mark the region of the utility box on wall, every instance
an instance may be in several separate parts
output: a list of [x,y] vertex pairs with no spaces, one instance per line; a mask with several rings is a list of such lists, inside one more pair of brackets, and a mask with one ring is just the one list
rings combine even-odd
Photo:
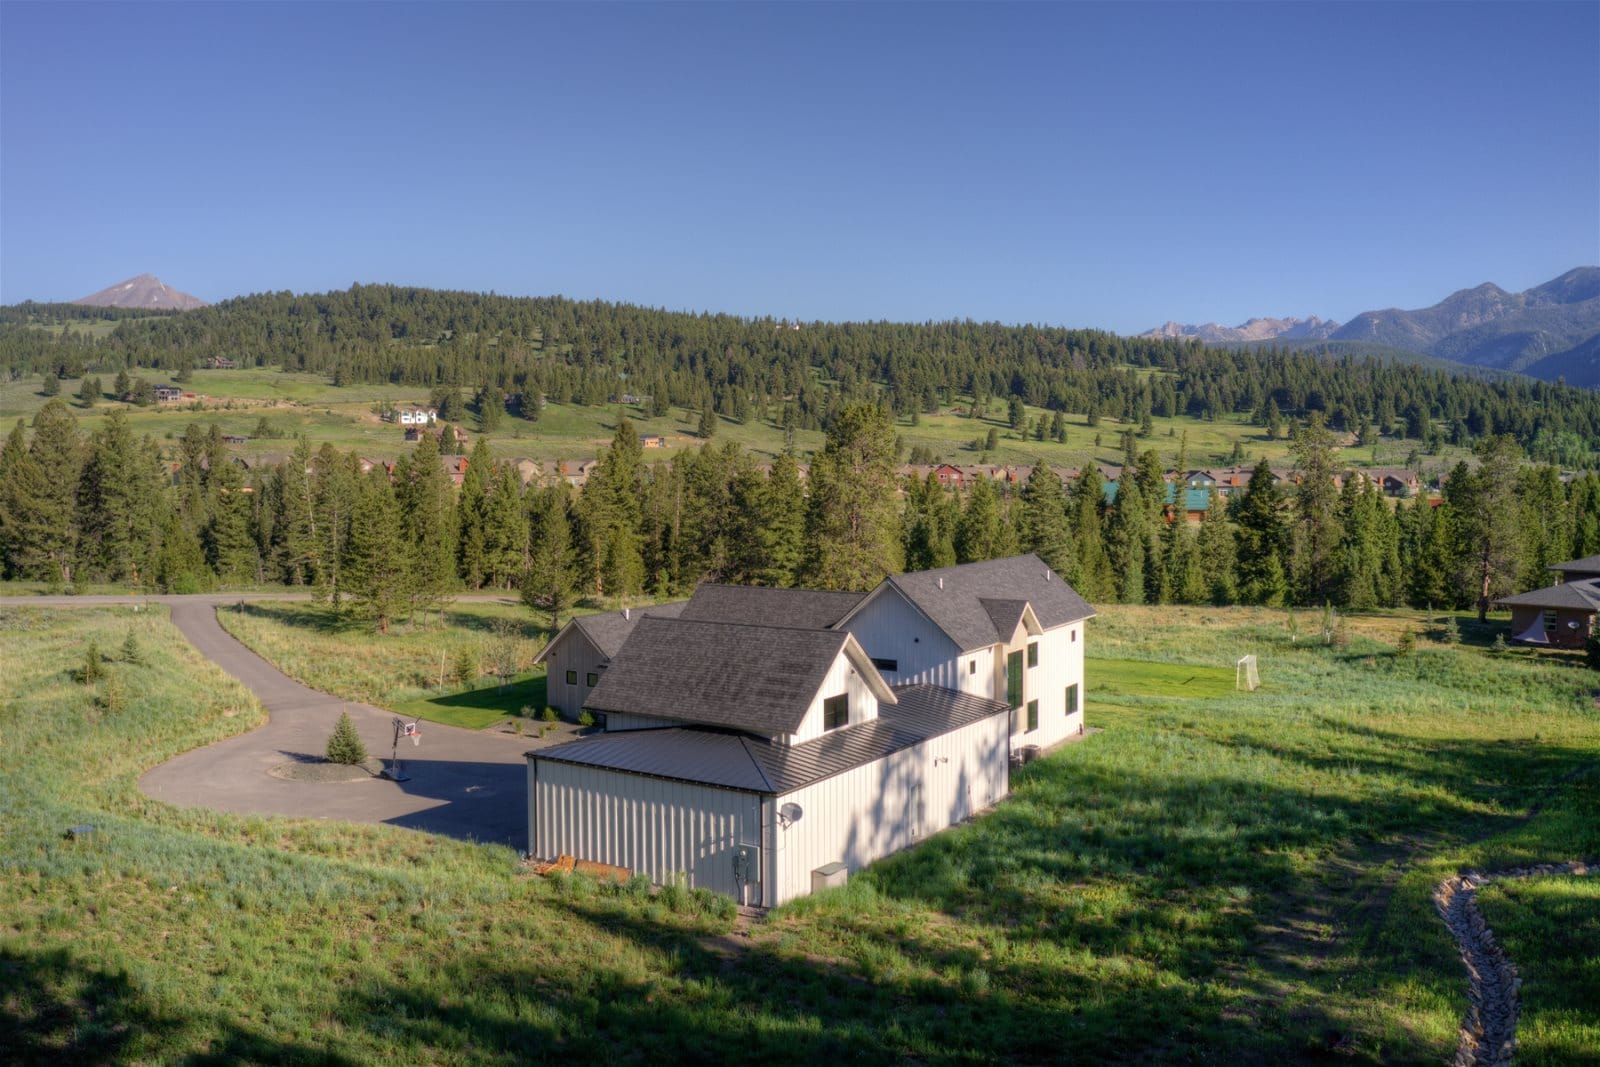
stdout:
[[836,861],[815,869],[811,872],[811,891],[816,892],[822,889],[834,887],[841,887],[847,884],[848,878],[848,867],[842,862]]

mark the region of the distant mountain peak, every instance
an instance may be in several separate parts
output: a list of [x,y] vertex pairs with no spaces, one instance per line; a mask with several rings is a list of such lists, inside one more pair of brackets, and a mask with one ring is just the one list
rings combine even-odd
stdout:
[[1160,327],[1137,335],[1143,338],[1172,339],[1194,338],[1207,343],[1234,343],[1278,339],[1321,339],[1329,336],[1340,327],[1337,322],[1327,321],[1314,315],[1307,318],[1252,318],[1236,327],[1225,327],[1215,323],[1200,325],[1181,324],[1170,321]]
[[80,305],[173,310],[189,310],[208,306],[205,301],[172,288],[153,275],[144,273],[72,302]]

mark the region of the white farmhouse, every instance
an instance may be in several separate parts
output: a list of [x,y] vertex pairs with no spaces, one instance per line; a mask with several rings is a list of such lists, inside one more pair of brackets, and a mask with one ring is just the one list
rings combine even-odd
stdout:
[[627,868],[662,883],[676,876],[757,906],[779,905],[974,815],[1008,795],[1012,742],[1048,746],[1082,730],[1082,629],[1093,610],[1033,555],[888,579],[870,594],[703,585],[687,603],[574,621],[545,652],[555,701],[558,671],[572,670],[584,707],[604,718],[605,732],[529,754],[529,853],[545,859],[565,855]]
[[1050,747],[1083,730],[1083,634],[1095,611],[1035,554],[888,577],[837,625],[853,633],[888,681],[895,684],[928,683],[1007,703],[1013,709],[1012,744]]

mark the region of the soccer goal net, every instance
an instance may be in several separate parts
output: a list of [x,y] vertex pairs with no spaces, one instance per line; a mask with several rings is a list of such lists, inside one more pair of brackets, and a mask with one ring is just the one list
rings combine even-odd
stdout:
[[1236,664],[1236,689],[1254,691],[1260,685],[1257,664],[1257,657],[1252,654],[1241,657]]

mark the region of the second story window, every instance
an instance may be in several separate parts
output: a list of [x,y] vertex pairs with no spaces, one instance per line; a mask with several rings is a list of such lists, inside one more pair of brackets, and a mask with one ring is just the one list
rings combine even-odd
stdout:
[[1027,664],[1029,668],[1037,667],[1039,663],[1039,647],[1037,642],[1031,642],[1027,647]]
[[848,725],[849,720],[847,695],[841,695],[825,699],[823,706],[823,730],[831,730]]

